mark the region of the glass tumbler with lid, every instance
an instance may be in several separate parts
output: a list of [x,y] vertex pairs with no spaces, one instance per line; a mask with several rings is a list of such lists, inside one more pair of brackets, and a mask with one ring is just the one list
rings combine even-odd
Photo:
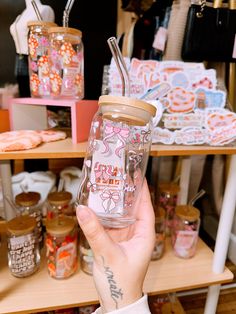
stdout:
[[176,256],[183,258],[190,258],[194,256],[196,252],[196,249],[198,240],[198,236],[200,224],[200,211],[196,208],[190,205],[177,205],[175,211],[175,215],[173,228],[172,235],[172,245]]
[[28,47],[29,55],[28,60],[29,68],[30,86],[31,96],[33,97],[46,98],[50,96],[50,83],[49,74],[50,70],[49,55],[49,36],[48,29],[51,27],[56,26],[56,24],[52,22],[38,21],[29,21],[27,24],[29,30],[28,35]]
[[78,233],[74,218],[62,216],[55,219],[46,221],[46,249],[47,267],[49,275],[54,278],[59,279],[64,279],[69,277],[75,273],[77,269],[78,263],[78,249],[77,245],[78,241]]
[[56,218],[61,215],[72,216],[74,215],[74,210],[73,206],[71,202],[72,198],[72,194],[70,192],[66,191],[59,191],[61,192],[55,191],[57,192],[52,192],[48,194],[47,201],[47,219],[52,219]]
[[49,29],[49,35],[50,45],[49,56],[51,65],[50,76],[50,85],[51,89],[50,94],[52,98],[73,98],[82,99],[84,96],[84,51],[82,39],[82,32],[78,29],[66,27],[53,27]]
[[99,97],[99,108],[92,121],[87,151],[83,166],[81,183],[79,189],[77,203],[86,205],[93,209],[104,225],[113,228],[123,228],[135,222],[135,207],[138,203],[139,196],[146,170],[151,144],[153,125],[152,118],[155,114],[156,108],[150,104],[143,101],[123,96],[117,96],[105,95]]
[[36,221],[34,217],[31,217],[28,215],[16,217],[7,222],[8,248],[8,265],[12,275],[16,277],[26,277],[32,274],[39,268],[40,262],[40,255],[38,242],[35,235]]

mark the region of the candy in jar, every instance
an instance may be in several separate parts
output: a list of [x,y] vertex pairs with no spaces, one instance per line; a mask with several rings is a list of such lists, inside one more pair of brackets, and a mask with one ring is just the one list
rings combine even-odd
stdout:
[[156,108],[150,104],[143,101],[122,96],[118,96],[104,95],[99,97],[99,108],[93,119],[91,126],[86,155],[84,161],[80,186],[77,200],[78,204],[87,205],[92,208],[104,225],[108,227],[119,228],[125,227],[135,222],[135,207],[138,202],[139,196],[146,170],[151,144],[153,125],[152,118],[155,114]]
[[34,217],[31,217],[28,215],[16,217],[7,222],[8,248],[8,265],[12,275],[16,277],[26,277],[32,274],[39,268],[40,262],[40,255],[38,242],[35,235],[36,221]]
[[59,279],[64,279],[69,277],[75,273],[77,269],[78,263],[78,251],[77,247],[78,239],[78,234],[74,218],[63,216],[56,219],[48,220],[46,223],[46,249],[47,267],[49,275],[54,278]]
[[196,252],[196,249],[200,224],[200,211],[196,208],[190,205],[178,205],[176,208],[172,236],[172,245],[176,256],[183,258],[190,258],[194,256]]
[[38,204],[40,200],[41,196],[38,192],[33,192],[29,191],[31,192],[23,192],[15,196],[15,202],[21,215],[29,215],[33,217],[35,217],[37,225],[36,226],[36,235],[41,249],[43,246],[43,236],[42,217],[42,213],[41,209]]
[[178,194],[179,190],[180,190],[179,186],[175,183],[171,182],[170,183],[166,182],[163,182],[158,184],[158,206],[163,208],[166,212],[166,221],[165,232],[168,237],[171,233],[175,211],[175,208],[177,204]]
[[93,253],[87,240],[82,231],[81,229],[80,236],[79,252],[80,256],[80,265],[82,270],[86,273],[90,275],[92,275],[93,261]]
[[156,260],[161,258],[164,252],[165,242],[165,211],[163,208],[159,207],[155,210],[155,229],[156,239],[154,248],[152,254],[151,260]]
[[49,29],[50,50],[49,55],[51,65],[50,76],[50,87],[51,89],[50,94],[52,98],[72,98],[82,99],[84,96],[84,51],[82,39],[82,34],[80,30],[72,28],[64,27],[53,27]]
[[59,191],[61,192],[55,191],[57,192],[52,192],[48,194],[47,201],[47,219],[51,219],[55,218],[60,215],[74,216],[74,208],[72,204],[71,205],[72,195],[70,192],[66,191]]
[[50,77],[49,79],[50,66],[48,52],[49,54],[49,38],[48,29],[53,26],[56,26],[56,24],[51,22],[39,21],[30,21],[27,25],[29,30],[28,37],[28,47],[29,55],[28,59],[29,69],[30,85],[31,97],[40,97],[42,98],[50,96]]

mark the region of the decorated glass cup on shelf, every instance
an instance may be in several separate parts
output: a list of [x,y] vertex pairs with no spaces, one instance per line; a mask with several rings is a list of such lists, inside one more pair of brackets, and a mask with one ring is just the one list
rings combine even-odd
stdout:
[[28,215],[16,217],[7,222],[8,248],[8,265],[12,275],[16,277],[25,277],[29,276],[35,272],[39,268],[40,262],[40,257],[39,246],[35,230],[36,230],[36,219]]
[[165,234],[170,237],[172,228],[176,204],[177,206],[178,192],[180,191],[180,187],[176,183],[172,182],[162,182],[158,184],[158,196],[157,198],[158,206],[163,208],[166,212],[166,219]]
[[155,211],[155,229],[156,239],[154,247],[152,254],[151,260],[156,260],[160,259],[163,255],[165,246],[165,216],[166,214],[164,209],[160,207],[157,207]]
[[49,57],[51,66],[50,71],[50,94],[52,98],[73,98],[82,99],[84,96],[84,51],[82,39],[82,34],[80,30],[72,28],[66,27],[53,27],[49,29],[49,38],[50,44]]
[[72,203],[71,202],[72,198],[72,194],[70,192],[66,191],[55,191],[55,192],[48,193],[46,209],[47,207],[47,219],[49,220],[54,219],[61,215],[72,216],[74,215],[74,208]]
[[50,96],[50,77],[49,79],[50,66],[48,52],[49,54],[49,38],[48,29],[53,26],[56,26],[56,24],[51,22],[39,21],[30,21],[27,25],[29,30],[28,37],[28,50],[29,54],[28,61],[29,67],[30,86],[31,96],[33,97],[46,98]]
[[81,183],[79,189],[77,203],[86,205],[93,209],[104,225],[108,227],[118,228],[122,228],[135,222],[135,207],[138,203],[139,196],[146,170],[151,144],[153,126],[152,119],[157,109],[150,104],[143,101],[123,96],[115,96],[107,95],[99,97],[99,108],[93,119],[91,126],[86,155],[83,166]]
[[190,258],[194,256],[196,252],[200,223],[200,211],[196,208],[190,205],[177,205],[175,211],[175,215],[172,233],[172,244],[175,255],[182,258]]
[[75,273],[77,269],[78,263],[78,249],[77,245],[78,241],[78,233],[76,225],[75,220],[71,217],[62,216],[52,220],[47,220],[46,225],[46,249],[47,267],[49,275],[54,278],[59,279],[64,279],[69,277]]

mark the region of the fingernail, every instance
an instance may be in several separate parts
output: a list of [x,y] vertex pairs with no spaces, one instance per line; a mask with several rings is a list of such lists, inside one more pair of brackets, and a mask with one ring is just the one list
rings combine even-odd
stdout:
[[79,221],[79,222],[83,223],[91,219],[91,217],[90,213],[87,208],[86,206],[80,205],[76,208],[77,217]]

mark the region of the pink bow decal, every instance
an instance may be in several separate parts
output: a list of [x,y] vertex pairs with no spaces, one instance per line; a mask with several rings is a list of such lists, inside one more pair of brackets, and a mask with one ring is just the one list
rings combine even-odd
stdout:
[[148,131],[142,130],[141,133],[143,137],[143,144],[144,144],[150,141],[151,130],[150,132],[150,130]]
[[106,212],[109,212],[116,207],[116,205],[120,200],[120,195],[118,191],[115,191],[113,192],[107,189],[106,190],[105,189],[101,195],[101,199],[103,200],[103,206]]
[[112,138],[115,136],[120,140],[122,144],[118,147],[116,148],[115,152],[118,157],[121,157],[120,154],[121,149],[125,147],[126,141],[126,140],[129,136],[130,131],[129,128],[122,128],[114,126],[110,123],[107,123],[104,130],[105,136],[103,140],[103,143],[105,147],[105,151],[102,153],[107,153],[109,150],[109,146],[108,139]]

